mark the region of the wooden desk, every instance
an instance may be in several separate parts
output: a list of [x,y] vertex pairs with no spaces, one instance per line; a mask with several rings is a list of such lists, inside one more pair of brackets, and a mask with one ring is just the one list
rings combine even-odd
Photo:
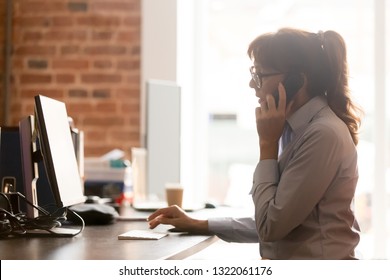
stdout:
[[[96,226],[86,226],[83,232],[74,237],[63,237],[59,238],[51,237],[20,237],[12,239],[0,239],[0,260],[7,260],[82,260],[86,259],[93,260],[124,260],[122,259],[137,260],[176,259],[183,259],[196,253],[218,240],[217,236],[197,235],[192,235],[181,233],[169,233],[169,235],[159,240],[118,240],[118,235],[127,231],[134,229],[148,229],[148,224],[144,221],[118,221],[112,225]],[[154,231],[164,232],[171,227],[167,226],[160,226]]]

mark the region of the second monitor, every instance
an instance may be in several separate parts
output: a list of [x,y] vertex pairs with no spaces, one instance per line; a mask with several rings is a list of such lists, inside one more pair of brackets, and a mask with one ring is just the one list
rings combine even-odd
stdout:
[[65,103],[41,95],[35,96],[35,121],[37,125],[37,130],[39,139],[39,143],[43,158],[48,180],[54,196],[57,207],[65,207],[84,202],[85,198],[83,192],[83,188],[71,134]]
[[147,194],[151,196],[155,195],[160,199],[164,200],[165,196],[165,190],[164,185],[168,182],[180,182],[181,146],[181,88],[174,83],[166,81],[150,80],[147,84],[146,111],[146,135],[147,163],[147,176],[146,180],[147,188]]

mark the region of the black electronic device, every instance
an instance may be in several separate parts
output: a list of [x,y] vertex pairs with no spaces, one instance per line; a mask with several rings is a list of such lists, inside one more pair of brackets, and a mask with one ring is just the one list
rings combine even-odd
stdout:
[[[20,144],[22,169],[23,175],[23,186],[24,184],[23,192],[27,200],[31,202],[34,205],[38,205],[37,187],[38,173],[38,162],[34,158],[34,154],[36,151],[36,144],[33,140],[34,128],[35,125],[33,116],[29,116],[22,119],[19,124]],[[31,205],[26,205],[26,213],[27,217],[31,218],[35,218],[39,215],[38,210]]]
[[[29,201],[34,205],[42,207],[50,212],[54,211],[57,207],[48,179],[46,175],[45,167],[40,149],[39,141],[37,135],[36,125],[34,116],[30,115],[30,116],[23,118],[19,123],[21,157],[23,176],[23,183],[24,187],[22,192],[28,201]],[[26,213],[29,218],[33,218],[39,215],[38,210],[31,205],[27,204],[26,208]]]
[[[290,102],[295,95],[303,85],[304,81],[302,73],[295,73],[291,72],[293,73],[287,73],[283,82],[282,82],[284,86],[286,93],[286,105]],[[278,88],[274,93],[275,102],[276,106],[278,106],[279,98],[279,93]]]
[[23,178],[21,164],[21,152],[19,142],[19,131],[18,127],[0,127],[0,176],[1,192],[7,193],[10,192],[23,191]]
[[[76,147],[73,141],[65,104],[61,102],[38,94],[35,98],[35,115],[24,118],[19,124],[19,129],[15,130],[19,138],[13,144],[19,146],[19,156],[20,166],[16,169],[22,172],[23,180],[22,191],[15,187],[17,180],[9,176],[4,179],[5,184],[1,191],[2,199],[1,203],[2,207],[1,227],[0,236],[5,237],[17,235],[31,235],[63,237],[74,236],[82,232],[85,224],[81,216],[69,209],[70,206],[76,205],[85,201],[80,173],[75,151]],[[51,195],[50,202],[54,211],[48,211],[38,194],[40,190]],[[76,228],[63,227],[63,223],[67,223],[66,218],[70,212],[80,227]],[[15,211],[19,204],[17,203],[19,198],[28,204],[25,214],[19,211]],[[11,151],[12,145],[8,144],[5,148]]]
[[[21,160],[21,151],[19,143],[20,136],[19,135],[18,127],[1,127],[0,130],[0,192],[6,195],[10,201],[12,205],[12,209],[14,213],[18,213],[26,210],[26,205],[23,203],[19,203],[19,200],[17,196],[11,195],[11,193],[19,192],[23,192],[23,178]],[[0,208],[7,209],[7,206],[1,203]]]
[[[101,225],[113,223],[119,215],[113,206],[107,204],[91,203],[87,203],[85,204],[80,204],[72,206],[69,209],[81,216],[85,222],[86,225]],[[75,217],[71,215],[67,217],[69,221],[73,221]],[[75,221],[77,222],[77,218]]]

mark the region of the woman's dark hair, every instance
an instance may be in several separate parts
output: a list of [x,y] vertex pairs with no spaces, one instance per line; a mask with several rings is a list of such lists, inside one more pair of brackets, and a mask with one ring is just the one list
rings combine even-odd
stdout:
[[346,56],[346,48],[344,40],[337,32],[331,31],[312,33],[298,29],[284,28],[275,33],[269,33],[259,36],[249,45],[248,54],[253,61],[263,67],[282,72],[304,73],[307,78],[307,89],[310,96],[326,95],[330,107],[341,120],[347,125],[355,145],[358,143],[358,134],[361,121],[360,117],[362,110],[351,100],[348,83],[348,68]]

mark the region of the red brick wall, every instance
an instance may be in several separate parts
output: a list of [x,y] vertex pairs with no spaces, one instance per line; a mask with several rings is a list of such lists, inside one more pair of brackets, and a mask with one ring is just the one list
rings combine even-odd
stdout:
[[85,131],[85,156],[97,156],[116,148],[123,149],[129,156],[131,147],[139,146],[140,130],[140,30],[141,0],[13,0],[13,27],[12,84],[11,109],[11,118],[13,126],[23,117],[33,113],[33,97],[38,93],[66,102],[69,115],[75,120],[76,126]]

